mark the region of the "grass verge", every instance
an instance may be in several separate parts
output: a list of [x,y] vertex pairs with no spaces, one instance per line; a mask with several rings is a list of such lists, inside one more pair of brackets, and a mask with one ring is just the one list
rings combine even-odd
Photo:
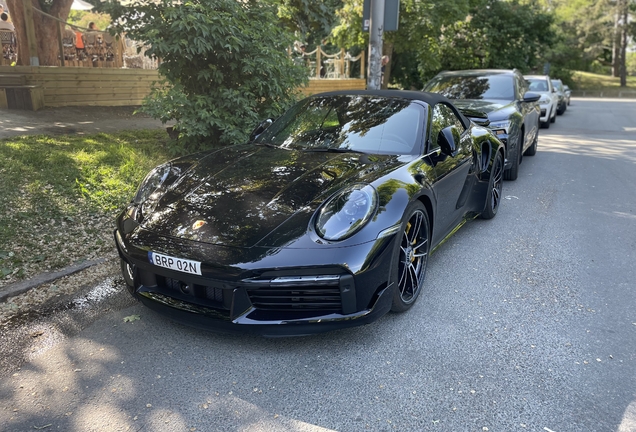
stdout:
[[575,71],[573,74],[573,79],[576,84],[575,90],[580,93],[584,91],[589,92],[602,92],[608,95],[616,95],[620,91],[632,91],[636,93],[636,76],[627,76],[627,87],[621,88],[620,85],[620,78],[580,71]]
[[0,141],[0,286],[30,277],[43,271],[56,270],[75,262],[99,257],[113,250],[112,232],[116,214],[131,198],[138,184],[147,172],[156,165],[174,157],[174,151],[164,130],[153,130],[77,136],[27,136]]

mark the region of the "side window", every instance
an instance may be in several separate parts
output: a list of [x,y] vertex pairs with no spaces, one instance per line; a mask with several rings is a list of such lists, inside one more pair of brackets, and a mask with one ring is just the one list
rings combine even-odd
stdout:
[[[434,106],[432,115],[431,134],[429,138],[430,146],[429,151],[437,151],[440,147],[437,141],[440,132],[445,128],[449,126],[455,126],[458,134],[461,134],[465,130],[464,125],[452,109],[448,106],[442,103],[440,103]],[[459,135],[455,137],[458,142],[459,140]]]

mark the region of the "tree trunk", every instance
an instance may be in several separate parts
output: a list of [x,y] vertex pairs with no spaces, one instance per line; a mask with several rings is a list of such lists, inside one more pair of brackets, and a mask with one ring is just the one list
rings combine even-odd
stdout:
[[620,67],[620,52],[621,36],[620,25],[621,11],[617,10],[614,16],[615,17],[613,37],[612,38],[612,77],[619,77]]
[[53,66],[58,64],[59,52],[57,29],[58,21],[53,19],[38,12],[44,10],[50,15],[57,17],[65,21],[68,17],[73,0],[53,0],[48,11],[43,8],[38,0],[6,0],[8,8],[10,12],[12,21],[15,27],[18,49],[17,65],[30,65],[30,59],[27,54],[28,46],[23,3],[26,1],[31,1],[34,10],[33,18],[37,43],[37,53],[30,53],[30,55],[39,57],[39,63],[43,66]]
[[627,77],[626,62],[626,51],[628,40],[628,22],[629,6],[627,0],[623,0],[622,20],[621,35],[621,43],[620,66],[620,87],[626,87],[627,83],[626,79]]

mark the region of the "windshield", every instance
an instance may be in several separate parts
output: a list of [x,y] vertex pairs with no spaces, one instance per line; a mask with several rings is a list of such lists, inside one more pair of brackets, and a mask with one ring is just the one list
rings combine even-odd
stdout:
[[424,91],[439,93],[450,99],[495,99],[514,100],[514,88],[513,77],[509,75],[497,75],[477,76],[458,76],[452,75],[435,77],[425,85]]
[[415,154],[421,151],[418,144],[423,133],[422,129],[426,113],[423,106],[406,99],[374,96],[356,96],[344,95],[336,96],[308,98],[296,104],[266,130],[255,140],[256,144],[274,145],[282,148],[311,151],[348,151],[378,154]]
[[547,79],[535,78],[529,78],[525,80],[529,83],[529,91],[537,91],[541,92],[541,91],[545,92],[549,91]]
[[555,88],[560,91],[563,91],[563,86],[561,82],[557,80],[552,80],[552,83]]

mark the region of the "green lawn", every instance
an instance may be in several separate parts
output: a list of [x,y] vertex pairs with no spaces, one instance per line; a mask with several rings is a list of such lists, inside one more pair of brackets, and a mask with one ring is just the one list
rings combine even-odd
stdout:
[[627,88],[620,88],[620,78],[617,78],[606,75],[595,74],[587,72],[575,71],[573,74],[573,80],[576,83],[574,89],[579,95],[583,92],[593,92],[598,93],[602,92],[608,96],[618,94],[619,91],[631,91],[636,92],[636,76],[627,76]]
[[169,140],[164,130],[152,131],[139,131],[77,136],[29,136],[0,140],[0,286],[22,279],[46,270],[56,270],[77,261],[99,257],[113,249],[112,234],[116,214],[131,198],[139,182],[152,167],[173,157]]

